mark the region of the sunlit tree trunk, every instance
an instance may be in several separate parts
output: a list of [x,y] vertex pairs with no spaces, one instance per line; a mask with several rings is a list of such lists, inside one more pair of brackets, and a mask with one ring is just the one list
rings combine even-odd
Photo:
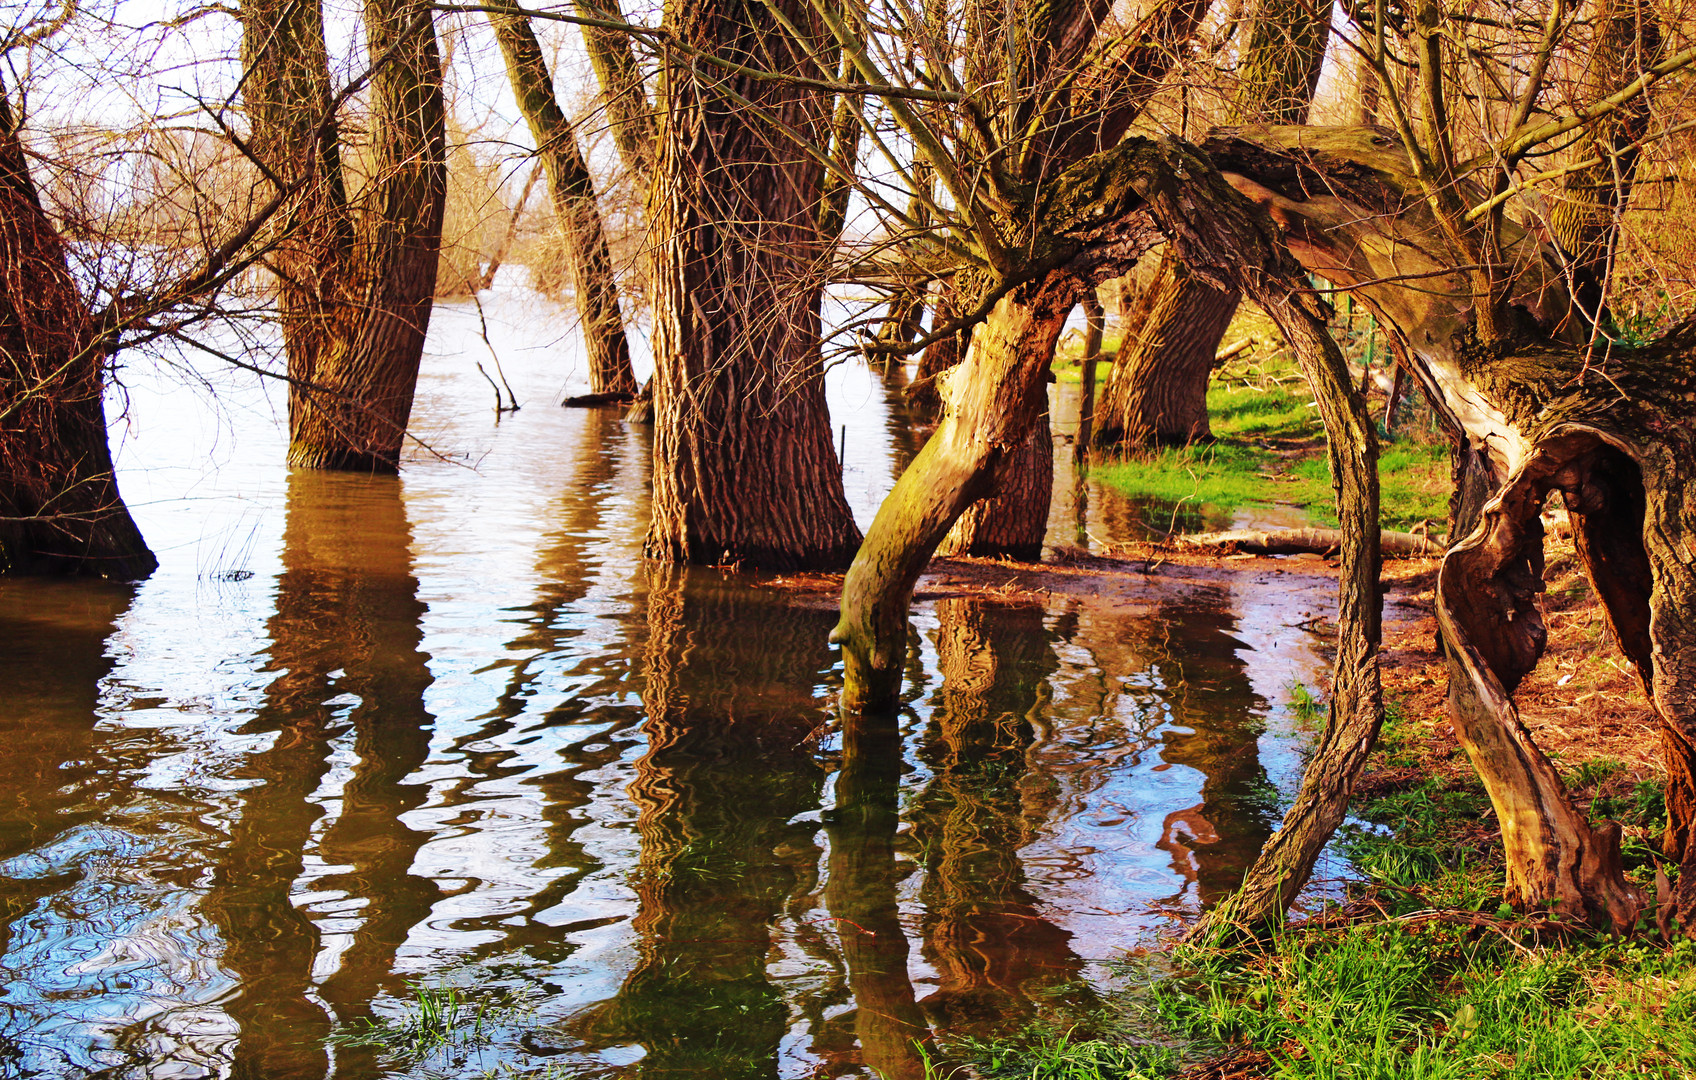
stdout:
[[304,184],[289,232],[272,263],[279,277],[279,304],[290,375],[290,464],[315,468],[383,472],[397,471],[433,299],[446,186],[442,75],[430,7],[416,0],[368,0],[364,10],[368,48],[376,66],[370,79],[371,174],[355,202],[348,198],[333,115],[321,10],[315,1],[249,0],[242,10],[247,78],[242,87],[252,124],[255,152],[280,182]]
[[[1186,272],[1168,247],[1153,282],[1144,320],[1138,326],[1127,326],[1095,428],[1096,445],[1181,445],[1211,436],[1206,407],[1206,388],[1217,351],[1241,299],[1239,292],[1218,289]],[[1294,0],[1268,0],[1256,12],[1228,119],[1230,123],[1270,122],[1304,124],[1321,69],[1330,32],[1330,6]]]
[[[819,309],[825,246],[819,230],[823,168],[765,121],[679,59],[666,70],[667,101],[652,216],[656,240],[654,409],[656,422],[653,518],[645,549],[651,558],[704,563],[734,562],[769,569],[838,568],[850,561],[861,537],[847,506],[824,398]],[[666,13],[671,32],[695,46],[757,66],[804,72],[811,69],[803,51],[765,10],[728,1],[677,5]],[[783,82],[732,77],[728,88],[828,146],[830,99],[814,90]],[[812,27],[817,15],[798,3],[787,14],[798,26]]]
[[587,352],[591,394],[635,395],[638,388],[631,362],[614,273],[594,184],[578,144],[577,135],[557,101],[548,67],[528,18],[513,14],[494,14],[489,17],[504,57],[513,93],[529,127],[546,172],[556,218],[566,246],[580,326]]
[[0,85],[0,573],[66,573],[122,579],[143,578],[157,566],[120,495],[114,475],[103,400],[107,356],[96,321],[72,276],[63,240],[41,205],[5,90]]

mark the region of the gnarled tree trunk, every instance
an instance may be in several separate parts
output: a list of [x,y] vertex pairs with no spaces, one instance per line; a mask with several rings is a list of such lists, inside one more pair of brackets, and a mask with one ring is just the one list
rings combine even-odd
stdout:
[[[767,569],[830,569],[847,565],[861,539],[845,499],[824,399],[819,315],[825,247],[818,225],[823,168],[680,57],[667,70],[667,95],[653,223],[656,235],[654,410],[656,422],[653,518],[645,549],[651,558],[702,563],[736,562]],[[750,65],[811,71],[803,49],[763,10],[727,1],[679,6],[668,13],[679,38],[721,56],[745,58]],[[734,76],[728,88],[823,142],[830,130],[830,102],[820,92],[788,83]],[[794,24],[811,28],[817,16],[802,3],[784,7]]]
[[612,264],[594,184],[578,145],[576,132],[559,106],[548,67],[528,18],[517,14],[491,14],[490,19],[504,58],[513,92],[528,125],[547,174],[555,216],[565,242],[580,325],[586,347],[592,395],[635,395],[639,389],[632,367]]
[[106,355],[95,320],[70,271],[63,239],[42,208],[4,88],[0,85],[0,573],[67,573],[125,580],[144,577],[158,566],[118,492],[109,445],[103,398]]

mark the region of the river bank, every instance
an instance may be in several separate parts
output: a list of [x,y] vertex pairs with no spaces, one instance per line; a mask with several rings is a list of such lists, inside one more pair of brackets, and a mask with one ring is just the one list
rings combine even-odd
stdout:
[[[1502,902],[1502,865],[1496,817],[1445,717],[1446,676],[1430,612],[1435,561],[1403,563],[1390,592],[1384,659],[1386,725],[1355,800],[1355,817],[1335,842],[1358,874],[1325,910],[1294,919],[1260,949],[1214,948],[1176,942],[1125,959],[1144,976],[1098,1017],[1095,1029],[1031,1027],[1019,1038],[952,1048],[980,1076],[1065,1080],[1172,1077],[1188,1080],[1247,1080],[1262,1077],[1434,1078],[1696,1077],[1696,941],[1663,942],[1649,926],[1634,936],[1611,938],[1565,933],[1535,914],[1516,913]],[[1547,566],[1549,651],[1517,695],[1525,722],[1565,776],[1574,799],[1595,820],[1610,818],[1624,825],[1627,873],[1652,896],[1664,810],[1655,720],[1576,564],[1570,541],[1555,541]],[[1314,722],[1323,722],[1320,700],[1308,693],[1305,706]]]

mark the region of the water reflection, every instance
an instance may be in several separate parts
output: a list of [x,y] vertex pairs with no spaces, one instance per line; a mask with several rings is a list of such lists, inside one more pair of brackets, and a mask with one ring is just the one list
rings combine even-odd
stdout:
[[[1299,742],[1277,702],[1318,663],[1287,584],[1195,586],[1155,575],[1018,604],[954,597],[916,605],[904,720],[894,728],[830,732],[832,603],[757,578],[641,565],[647,509],[645,433],[610,413],[542,407],[562,378],[553,347],[504,355],[527,408],[496,425],[469,355],[483,348],[476,311],[439,310],[419,415],[439,456],[408,461],[404,481],[285,473],[271,427],[215,476],[221,528],[180,492],[205,482],[207,431],[178,440],[165,392],[142,392],[132,462],[146,462],[152,498],[138,511],[165,564],[136,594],[93,583],[0,583],[0,768],[0,1075],[147,1077],[480,1077],[499,1068],[580,1076],[921,1076],[933,1033],[984,1031],[1098,992],[1104,959],[1225,888],[1272,821],[1274,789],[1290,790]],[[330,1040],[369,1017],[394,1026],[417,1014],[410,983],[457,986],[477,1000],[522,1001],[475,1053],[404,1058]],[[899,382],[839,369],[834,375],[862,521],[925,436],[906,420]],[[282,418],[259,397],[234,402],[242,424]],[[1089,532],[1111,540],[1105,500],[1087,506]]]
[[419,650],[423,613],[411,556],[411,536],[398,479],[321,474],[298,469],[289,476],[282,556],[266,670],[275,673],[247,734],[274,733],[274,742],[233,773],[247,788],[203,906],[224,944],[223,963],[242,987],[224,1006],[241,1031],[232,1066],[236,1077],[320,1077],[328,1067],[326,1043],[337,1022],[368,1014],[370,999],[386,985],[397,948],[443,893],[435,882],[408,872],[427,835],[407,827],[403,816],[423,803],[427,788],[403,782],[428,756],[431,719],[423,700],[431,681],[427,656]]
[[872,717],[852,726],[844,733],[840,769],[835,782],[836,804],[827,828],[830,850],[824,898],[830,918],[834,921],[854,1003],[852,1032],[864,1064],[884,1080],[917,1080],[925,1076],[925,1050],[932,1035],[919,1006],[909,972],[910,946],[901,920],[897,889],[904,874],[895,859],[900,783],[903,770],[900,735],[893,717]]
[[[766,971],[773,922],[818,860],[813,823],[791,820],[817,807],[824,775],[813,755],[813,741],[824,718],[811,688],[830,659],[824,640],[831,612],[790,607],[779,594],[757,592],[710,571],[650,565],[644,700],[647,747],[627,792],[639,809],[640,856],[634,871],[638,962],[614,1001],[596,1011],[585,1025],[595,1038],[629,1040],[646,1051],[638,1072],[644,1076],[775,1077],[789,1011]],[[758,626],[757,636],[733,631]]]
[[927,752],[934,775],[915,803],[912,838],[922,855],[927,876],[919,894],[926,912],[923,927],[926,957],[939,972],[938,987],[923,1003],[927,1013],[948,1028],[961,1029],[1032,1012],[1039,991],[1073,981],[1082,966],[1069,947],[1070,935],[1046,919],[1038,901],[1027,889],[1021,853],[1042,821],[1026,814],[1026,791],[1040,792],[1049,782],[1029,769],[1027,753],[1034,739],[1032,717],[1040,708],[1058,661],[1043,626],[1044,610],[1033,605],[991,605],[971,597],[937,601],[937,652],[943,681]]

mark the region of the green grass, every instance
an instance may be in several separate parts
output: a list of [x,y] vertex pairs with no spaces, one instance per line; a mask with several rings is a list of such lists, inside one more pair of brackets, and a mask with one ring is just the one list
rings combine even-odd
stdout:
[[[1190,515],[1227,514],[1242,507],[1288,505],[1305,509],[1316,524],[1336,525],[1335,502],[1324,448],[1322,427],[1305,386],[1286,369],[1261,371],[1258,385],[1215,380],[1208,393],[1210,423],[1216,440],[1178,448],[1165,448],[1095,465],[1091,475],[1131,498],[1181,506]],[[1445,522],[1450,482],[1447,445],[1399,440],[1380,444],[1381,525],[1388,529],[1409,529],[1421,522]],[[1152,524],[1163,525],[1155,509],[1146,514]]]
[[414,1061],[425,1059],[442,1052],[475,1048],[488,1043],[490,1026],[512,1010],[512,1004],[504,995],[470,994],[465,990],[451,985],[431,986],[418,982],[407,983],[413,997],[403,1014],[397,1017],[359,1018],[346,1030],[334,1036],[332,1041],[343,1045],[376,1047],[392,1059]]

